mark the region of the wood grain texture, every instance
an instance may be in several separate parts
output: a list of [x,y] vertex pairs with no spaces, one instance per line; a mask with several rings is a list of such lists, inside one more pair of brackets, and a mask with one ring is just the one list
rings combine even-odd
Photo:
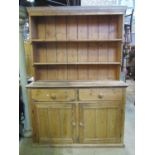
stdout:
[[99,28],[99,40],[102,39],[100,40],[109,39],[108,33],[109,31],[109,18],[108,18],[105,16],[100,16],[98,17],[99,21],[99,26],[98,24]]
[[123,29],[124,23],[124,14],[123,16],[119,16],[118,19],[118,28],[117,26],[118,30],[117,29],[118,33],[118,37],[120,38],[123,38],[124,37],[123,33],[124,35],[124,27]]
[[124,133],[125,119],[125,111],[126,97],[126,89],[122,89],[123,96],[122,97],[122,103],[121,112],[121,116],[120,121],[121,119],[120,123],[121,137],[121,143],[124,143]]
[[51,40],[56,40],[56,21],[55,23],[56,18],[54,17],[46,17],[45,20],[46,23],[45,24],[46,36],[46,40],[50,39]]
[[38,38],[37,33],[36,25],[37,21],[36,23],[36,18],[29,16],[29,27],[30,35],[30,39]]
[[60,81],[56,81],[55,80],[51,81],[36,81],[31,83],[26,86],[28,88],[93,88],[95,87],[99,88],[97,87],[104,88],[125,88],[129,85],[125,83],[123,81],[113,80],[95,80],[97,81],[93,80],[94,81],[90,80],[82,80],[78,81],[72,80],[66,82],[65,80]]
[[75,43],[67,43],[67,60],[68,58],[67,62],[69,63],[73,62],[77,62],[77,44]]
[[109,62],[113,62],[117,61],[117,44],[113,44],[113,43],[109,46],[108,51],[108,60]]
[[58,71],[56,67],[52,66],[47,66],[47,80],[53,80],[57,79],[57,77]]
[[36,46],[35,56],[36,58],[37,63],[38,62],[47,62],[47,57],[46,48],[46,44],[40,44],[38,49]]
[[90,6],[88,7],[74,6],[68,7],[70,6],[65,7],[67,6],[63,7],[34,7],[28,7],[27,9],[30,17],[31,16],[61,16],[66,16],[85,15],[117,15],[122,15],[124,14],[127,7],[123,6],[100,6],[94,7],[96,6],[90,7]]
[[88,41],[89,39],[92,40],[90,39],[98,40],[99,31],[98,28],[98,16],[88,16]]
[[66,43],[62,43],[60,44],[61,43],[57,44],[56,51],[57,49],[57,62],[67,62],[67,54],[66,47]]
[[[48,63],[49,62],[49,63],[52,62],[52,63],[56,63],[57,62],[57,51],[56,51],[56,45],[55,44],[46,44],[47,58],[46,59],[47,61],[42,61],[42,62],[47,62]],[[41,62],[41,61],[40,61]]]
[[58,66],[57,69],[57,80],[67,80],[67,66],[60,65],[62,66]]
[[25,53],[26,61],[26,67],[27,75],[30,77],[34,76],[33,60],[33,49],[31,44],[30,41],[25,41],[27,42],[24,42]]
[[120,63],[121,62],[68,62],[70,63],[64,62],[62,63],[58,62],[54,63],[50,63],[46,62],[48,63],[42,62],[41,63],[39,62],[40,63],[36,62],[32,64],[35,66],[50,66],[65,65],[70,65],[68,66],[77,65],[93,65],[91,66],[96,65],[100,66],[100,64],[103,68],[104,67],[107,65],[118,65],[119,67]]
[[99,56],[99,62],[108,62],[108,44],[103,43],[99,43],[99,44],[98,48],[99,47],[98,51],[99,53],[98,52]]
[[114,105],[112,102],[108,101],[109,102],[95,103],[84,103],[80,104],[80,109],[81,107],[80,113],[81,117],[80,118],[80,124],[81,122],[80,129],[80,141],[81,143],[94,144],[110,143],[116,143],[121,141],[121,136],[120,138],[121,131],[119,126],[120,118],[119,119],[117,114],[121,111],[118,111],[119,107],[119,102],[116,102],[116,100]]
[[51,42],[49,43],[53,42],[55,43],[58,42],[77,42],[75,43],[84,42],[86,43],[91,42],[97,42],[95,43],[102,42],[123,42],[123,39],[119,38],[113,38],[111,39],[99,39],[95,40],[97,39],[93,39],[85,40],[87,39],[73,40],[60,40],[62,39],[58,40],[46,39],[31,39],[31,42],[34,43]]
[[87,43],[81,43],[83,42],[79,43],[78,44],[78,62],[88,62],[88,52],[87,49],[88,51],[88,47]]
[[71,101],[75,100],[76,96],[75,90],[71,89],[70,90],[68,89],[63,89],[59,90],[55,89],[50,90],[46,89],[42,89],[40,90],[36,90],[32,91],[32,99],[36,101]]
[[78,66],[78,80],[88,80],[88,72],[89,74],[88,70],[88,66],[86,65],[82,66]]
[[93,61],[98,62],[99,61],[98,50],[98,44],[94,43],[89,43],[88,46],[88,61],[91,62],[95,62]]
[[56,21],[56,40],[66,40],[66,17],[57,17],[55,23]]
[[76,80],[78,76],[78,70],[76,65],[72,65],[74,66],[68,66],[67,69],[67,80]]
[[40,103],[42,102],[35,104],[35,107],[37,115],[37,124],[36,124],[39,131],[39,142],[42,143],[60,144],[64,143],[73,143],[74,139],[74,134],[75,130],[72,124],[72,122],[75,122],[75,118],[73,114],[75,110],[74,105],[75,104],[62,103],[64,104],[58,104],[52,103],[54,104],[44,103]]
[[35,79],[36,81],[42,79],[43,80],[47,80],[48,79],[47,74],[48,76],[47,67],[48,66],[38,66],[40,67],[36,67],[35,70]]
[[77,40],[77,17],[73,17],[75,16],[71,17],[67,17],[66,23],[67,25],[67,40]]
[[46,107],[46,109],[44,108],[38,108],[37,106],[36,110],[37,116],[37,121],[39,133],[39,141],[40,143],[43,139],[44,140],[48,139],[49,135],[49,131],[48,128],[49,130],[48,125],[48,111]]
[[86,16],[79,16],[81,17],[77,17],[78,25],[78,40],[87,40],[88,34],[88,17]]
[[121,96],[122,96],[122,92],[121,88],[119,89],[118,87],[117,89],[113,88],[105,89],[107,88],[101,88],[103,89],[97,88],[99,89],[80,89],[79,92],[79,100],[120,100]]
[[45,24],[45,19],[41,18],[37,18],[37,37],[40,39],[45,39],[46,37],[46,32],[45,34],[46,30],[45,27],[46,29]]

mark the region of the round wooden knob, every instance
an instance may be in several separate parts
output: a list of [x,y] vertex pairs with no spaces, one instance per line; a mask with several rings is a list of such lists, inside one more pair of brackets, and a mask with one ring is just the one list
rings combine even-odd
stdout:
[[54,94],[52,94],[51,97],[52,99],[56,99],[56,95]]
[[84,125],[81,121],[79,124],[82,128]]
[[104,95],[103,94],[99,94],[98,97],[99,99],[100,97],[100,99],[104,97]]
[[74,122],[71,123],[73,124],[71,125],[76,126],[76,123]]

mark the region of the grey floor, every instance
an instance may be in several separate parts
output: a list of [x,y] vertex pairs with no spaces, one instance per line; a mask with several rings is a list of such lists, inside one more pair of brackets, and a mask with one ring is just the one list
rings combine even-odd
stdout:
[[19,149],[20,155],[134,155],[135,153],[135,109],[134,105],[135,97],[135,88],[134,90],[135,85],[134,81],[130,80],[127,80],[127,82],[129,85],[129,87],[127,89],[127,96],[126,109],[125,128],[125,135],[124,139],[125,143],[125,147],[123,148],[63,148],[37,147],[32,147],[32,139],[30,138],[24,138],[21,140],[19,145],[20,147]]

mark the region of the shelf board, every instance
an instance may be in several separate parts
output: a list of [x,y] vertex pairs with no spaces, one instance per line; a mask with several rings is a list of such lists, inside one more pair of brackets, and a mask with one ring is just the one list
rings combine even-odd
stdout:
[[48,88],[46,87],[51,88],[72,88],[70,87],[75,88],[73,87],[78,88],[76,87],[80,88],[82,87],[86,88],[93,87],[97,87],[97,88],[99,87],[103,88],[103,87],[105,88],[110,87],[114,88],[115,87],[126,87],[128,86],[127,83],[123,82],[124,81],[114,80],[101,80],[103,81],[99,80],[72,80],[74,81],[68,80],[69,81],[63,80],[59,81],[55,80],[56,81],[48,80],[40,80],[33,82],[27,85],[28,88]]
[[120,65],[120,62],[74,62],[72,63],[33,63],[33,65],[37,66],[41,65],[39,66],[44,65]]
[[95,6],[89,7],[85,6],[79,7],[81,6],[74,6],[68,7],[59,6],[55,7],[29,7],[27,8],[29,15],[33,17],[38,16],[69,16],[86,15],[122,15],[126,12],[124,11],[128,8],[125,6]]
[[37,42],[35,43],[44,42],[119,42],[124,41],[120,38],[118,39],[112,39],[98,40],[53,40],[39,39],[31,39],[31,42]]

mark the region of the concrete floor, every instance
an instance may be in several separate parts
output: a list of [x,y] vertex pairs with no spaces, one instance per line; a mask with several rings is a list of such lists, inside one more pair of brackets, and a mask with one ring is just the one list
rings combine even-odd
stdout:
[[128,82],[129,86],[127,89],[127,96],[126,109],[125,128],[125,138],[124,136],[125,147],[123,148],[62,148],[38,147],[32,147],[32,139],[30,138],[25,138],[21,139],[20,144],[19,155],[134,155],[135,153],[135,109],[134,105],[135,95],[135,88],[134,90],[135,85],[134,81],[128,80],[127,79],[127,84]]

